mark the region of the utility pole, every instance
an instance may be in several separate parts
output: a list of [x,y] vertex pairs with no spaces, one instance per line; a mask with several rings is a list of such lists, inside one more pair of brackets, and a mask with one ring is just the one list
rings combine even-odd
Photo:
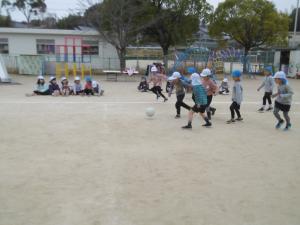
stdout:
[[299,4],[299,0],[297,0],[296,17],[295,15],[294,33],[293,37],[294,41],[294,44],[296,44],[296,36],[298,21],[298,16]]

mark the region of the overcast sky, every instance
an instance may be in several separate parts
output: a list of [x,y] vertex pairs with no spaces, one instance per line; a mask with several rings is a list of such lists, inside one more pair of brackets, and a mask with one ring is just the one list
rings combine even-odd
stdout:
[[[75,12],[80,8],[82,8],[79,3],[79,0],[46,0],[47,7],[48,9],[48,13],[55,14],[59,17],[63,17],[71,12]],[[275,4],[278,10],[291,12],[292,7],[296,7],[297,1],[298,0],[272,0]],[[13,19],[19,21],[26,20],[23,18],[25,17],[20,14],[16,12],[15,11],[12,15]],[[219,2],[223,2],[225,0],[206,0],[216,8]],[[98,0],[89,0],[88,1],[95,2],[100,1]],[[88,0],[82,0],[80,1],[87,1]]]

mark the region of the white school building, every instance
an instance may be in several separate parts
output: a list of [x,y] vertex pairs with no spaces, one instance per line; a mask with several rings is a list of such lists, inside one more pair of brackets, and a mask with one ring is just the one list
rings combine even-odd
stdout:
[[100,37],[98,32],[94,30],[69,30],[47,29],[17,28],[0,28],[0,52],[8,68],[17,67],[18,71],[14,71],[23,74],[35,74],[44,67],[44,70],[50,73],[55,73],[55,67],[51,64],[58,63],[87,63],[91,65],[93,69],[118,69],[119,65],[119,61],[117,53],[114,47]]

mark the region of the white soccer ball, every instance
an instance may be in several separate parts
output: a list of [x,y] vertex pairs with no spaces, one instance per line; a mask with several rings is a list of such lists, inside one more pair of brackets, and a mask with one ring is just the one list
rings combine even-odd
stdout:
[[152,107],[148,107],[146,110],[146,115],[149,117],[153,117],[155,113],[155,109]]

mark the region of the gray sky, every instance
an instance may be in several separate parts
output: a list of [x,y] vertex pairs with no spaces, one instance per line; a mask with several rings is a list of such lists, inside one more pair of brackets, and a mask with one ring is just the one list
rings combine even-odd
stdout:
[[[79,5],[79,0],[46,0],[46,2],[48,9],[48,13],[55,14],[59,17],[63,17],[71,12],[76,12],[79,8],[83,8]],[[272,0],[275,4],[278,10],[291,12],[292,7],[295,7],[297,3],[297,0]],[[20,13],[14,12],[12,15],[13,19],[19,21],[25,20],[24,17]],[[216,8],[219,2],[223,2],[225,0],[206,0]],[[100,1],[98,0],[88,0],[94,2]],[[85,1],[87,0],[82,0]]]

